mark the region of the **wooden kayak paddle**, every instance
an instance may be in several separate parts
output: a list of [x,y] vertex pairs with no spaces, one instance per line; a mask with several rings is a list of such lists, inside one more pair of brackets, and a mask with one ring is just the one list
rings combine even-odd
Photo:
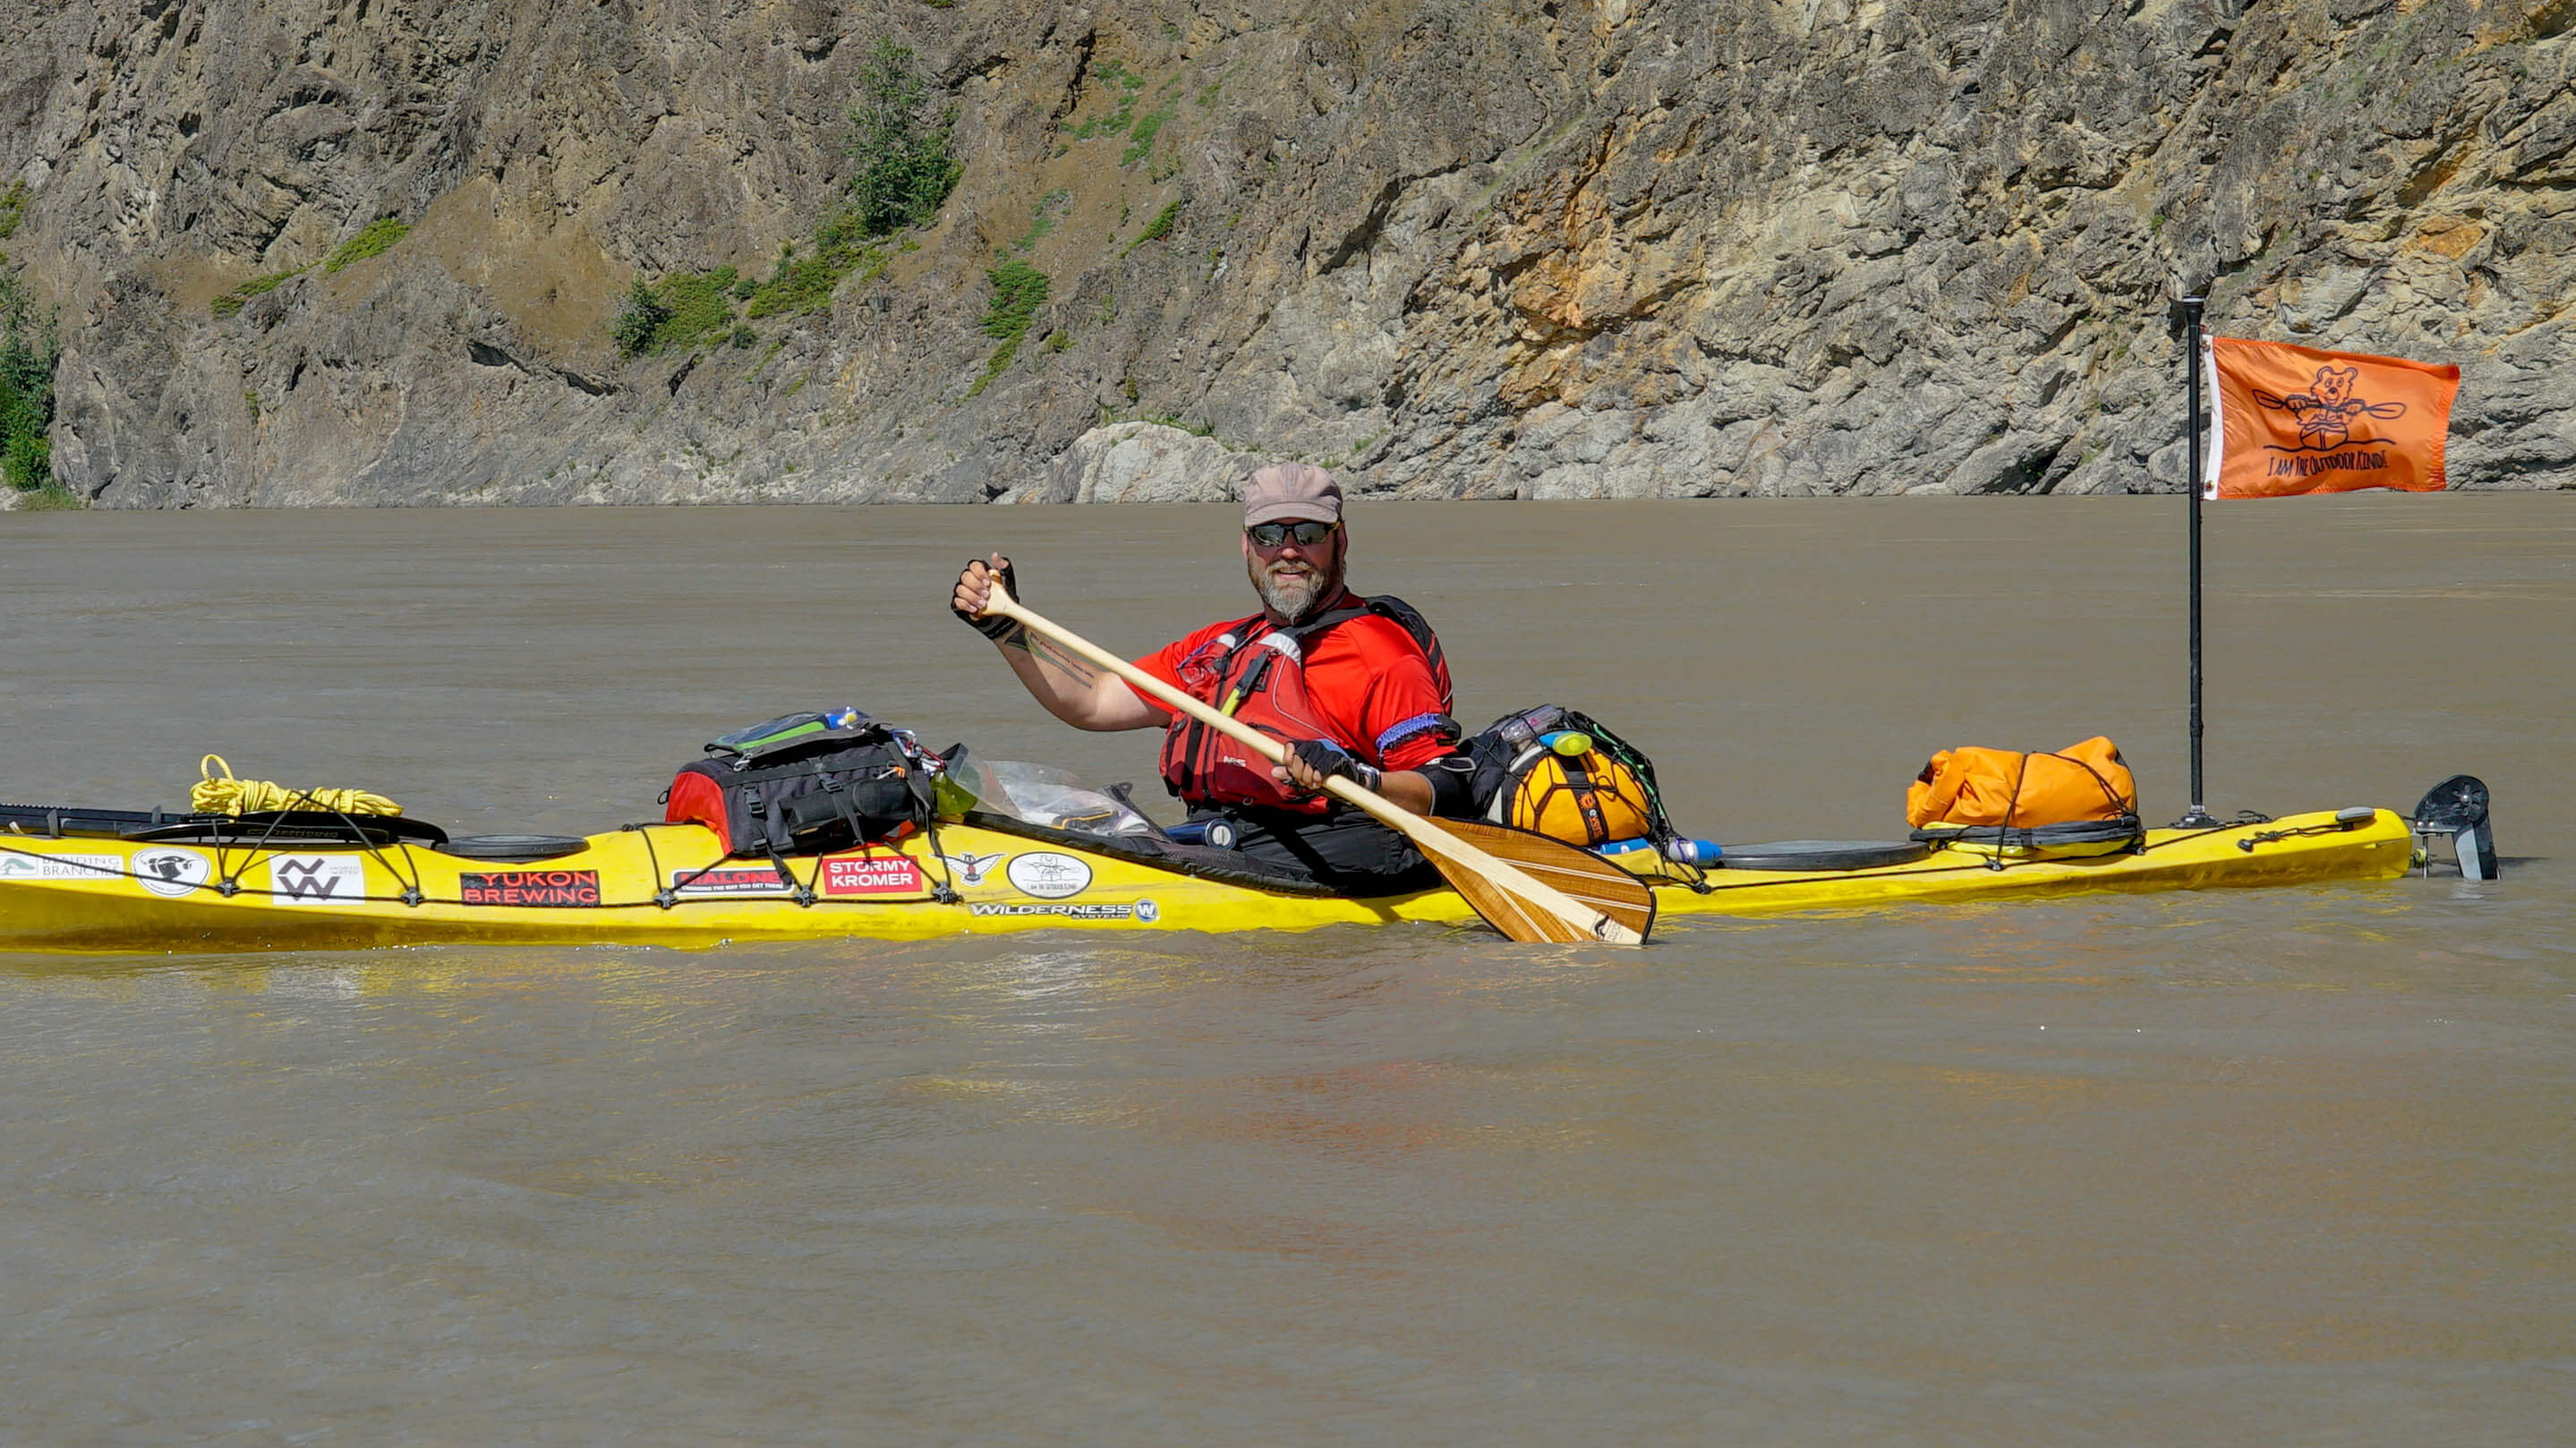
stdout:
[[[1484,920],[1510,939],[1521,942],[1643,944],[1657,911],[1651,888],[1624,868],[1572,845],[1535,832],[1486,822],[1446,819],[1434,823],[1339,775],[1326,778],[1326,791],[1405,835]],[[1188,695],[1020,604],[995,578],[983,614],[1008,618],[1117,676],[1136,689],[1222,733],[1277,765],[1290,753],[1282,742]]]

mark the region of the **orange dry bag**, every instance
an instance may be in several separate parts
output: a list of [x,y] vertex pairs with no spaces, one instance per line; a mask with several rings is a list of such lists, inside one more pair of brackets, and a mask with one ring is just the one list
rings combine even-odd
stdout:
[[2097,736],[2053,754],[1966,747],[1936,753],[1907,791],[1907,820],[1913,827],[1932,825],[2033,827],[2081,821],[2118,820],[2137,813],[2134,779],[2111,739]]

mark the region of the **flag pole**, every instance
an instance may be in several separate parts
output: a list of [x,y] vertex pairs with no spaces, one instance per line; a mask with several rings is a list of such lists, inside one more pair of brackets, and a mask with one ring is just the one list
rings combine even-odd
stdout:
[[2190,419],[2188,436],[2189,470],[2188,534],[2189,771],[2190,805],[2176,828],[2212,828],[2219,824],[2204,808],[2203,719],[2202,569],[2203,421],[2202,314],[2206,296],[2190,295],[2180,298],[2186,322],[2186,362]]

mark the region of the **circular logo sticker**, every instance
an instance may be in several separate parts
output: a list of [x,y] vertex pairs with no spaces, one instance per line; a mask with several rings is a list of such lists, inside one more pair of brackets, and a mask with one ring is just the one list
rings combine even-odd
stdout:
[[1051,851],[1038,851],[1015,856],[1007,863],[1006,874],[1011,884],[1024,893],[1037,898],[1052,900],[1070,898],[1087,889],[1093,878],[1090,866],[1076,857]]
[[208,859],[197,851],[175,847],[158,847],[137,852],[132,858],[132,870],[143,888],[156,895],[173,898],[187,895],[205,883],[212,873]]
[[1151,899],[1140,899],[1134,905],[1134,918],[1141,923],[1155,923],[1159,918],[1159,905]]

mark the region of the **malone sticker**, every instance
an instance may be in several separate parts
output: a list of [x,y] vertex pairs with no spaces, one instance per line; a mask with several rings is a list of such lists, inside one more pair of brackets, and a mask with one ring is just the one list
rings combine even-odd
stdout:
[[587,907],[602,904],[598,871],[553,869],[461,873],[458,893],[463,904],[482,906],[556,907]]
[[756,866],[724,865],[702,870],[679,870],[672,873],[672,888],[680,896],[768,896],[789,894],[794,887],[773,865],[761,864]]
[[270,858],[270,897],[274,903],[302,906],[338,906],[359,903],[365,892],[362,859],[347,855],[281,855]]
[[1079,858],[1052,851],[1036,851],[1013,856],[1005,870],[1011,884],[1025,894],[1044,900],[1061,900],[1077,895],[1089,887],[1093,877],[1091,867]]

